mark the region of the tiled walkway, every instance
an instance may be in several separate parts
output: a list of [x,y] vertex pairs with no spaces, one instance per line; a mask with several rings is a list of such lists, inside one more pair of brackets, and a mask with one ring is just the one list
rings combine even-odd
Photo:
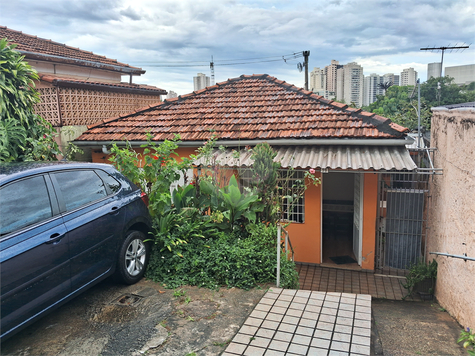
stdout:
[[292,290],[276,288],[271,288],[260,301],[226,349],[222,356],[246,355],[251,356],[288,355],[343,356],[370,355],[371,331],[371,296],[359,294],[307,291],[309,290]]
[[[406,290],[402,287],[400,282],[405,282],[405,278],[393,276],[385,276],[363,271],[339,269],[310,265],[297,264],[297,270],[299,274],[299,279],[300,289],[316,291],[352,293],[359,294],[368,294],[375,298],[383,298],[393,300],[401,300],[406,294]],[[407,300],[421,300],[408,297]]]

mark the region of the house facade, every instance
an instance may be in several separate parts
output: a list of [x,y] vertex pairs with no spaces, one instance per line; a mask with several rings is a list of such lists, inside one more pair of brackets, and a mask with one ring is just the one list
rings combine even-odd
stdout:
[[[36,84],[41,100],[35,107],[35,112],[51,123],[61,134],[58,138],[59,144],[63,146],[86,130],[87,126],[101,121],[110,117],[128,113],[137,109],[160,102],[161,96],[167,94],[165,90],[152,86],[137,84],[133,84],[133,77],[145,74],[144,70],[86,51],[10,29],[6,27],[0,26],[0,38],[7,38],[25,58],[26,62],[38,72],[40,79]],[[127,82],[122,82],[122,77],[126,77]]]
[[[384,213],[380,190],[381,182],[392,179],[387,174],[414,171],[416,166],[405,146],[408,142],[407,130],[385,118],[329,100],[267,75],[252,75],[231,79],[199,91],[168,100],[140,111],[106,120],[102,123],[93,125],[74,142],[81,147],[91,147],[93,162],[108,162],[107,149],[113,142],[121,144],[127,139],[139,153],[149,131],[156,143],[180,135],[181,141],[178,153],[183,157],[192,154],[215,134],[218,138],[217,144],[226,147],[215,151],[214,156],[220,166],[235,170],[239,174],[242,184],[246,184],[246,171],[253,169],[250,148],[261,142],[268,142],[277,153],[276,159],[284,171],[291,172],[290,179],[303,179],[304,172],[313,169],[323,182],[318,185],[309,185],[302,199],[294,205],[285,217],[292,223],[288,227],[297,262],[313,264],[333,264],[341,258],[349,259],[344,265],[357,269],[374,270],[379,225]],[[205,162],[194,162],[199,166]]]

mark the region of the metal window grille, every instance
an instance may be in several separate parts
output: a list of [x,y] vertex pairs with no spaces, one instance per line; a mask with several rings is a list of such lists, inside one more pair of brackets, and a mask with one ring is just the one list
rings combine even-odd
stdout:
[[[283,220],[290,222],[304,223],[305,219],[304,200],[304,196],[302,187],[304,183],[304,171],[280,169],[278,180],[279,194],[282,198],[282,202]],[[239,174],[241,189],[252,186],[253,174],[251,169],[242,169]]]
[[304,190],[302,190],[302,186],[304,183],[304,171],[296,170],[279,170],[278,184],[282,201],[283,219],[290,222],[303,223],[305,222],[304,197]]

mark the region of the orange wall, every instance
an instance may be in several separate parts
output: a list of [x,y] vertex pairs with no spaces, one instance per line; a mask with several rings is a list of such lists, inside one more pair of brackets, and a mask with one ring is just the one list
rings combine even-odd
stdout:
[[[110,164],[111,163],[108,159],[110,155],[104,154],[101,149],[95,149],[97,150],[92,150],[92,162],[99,163],[106,163]],[[188,157],[192,154],[197,154],[196,149],[197,148],[191,147],[179,147],[175,152],[179,155],[177,156],[173,156],[177,161],[181,161],[181,157]],[[143,154],[144,148],[139,147],[134,149],[138,154]],[[142,164],[143,166],[143,161]]]
[[[295,254],[294,258],[296,262],[313,263],[317,264],[321,263],[321,216],[322,184],[315,186],[312,183],[305,192],[305,223],[292,223],[286,228],[289,234]],[[315,173],[317,177],[321,178],[321,173]]]
[[363,238],[362,247],[362,269],[370,270],[374,270],[375,249],[376,233],[377,205],[378,207],[378,175],[375,173],[364,173],[364,180],[363,203],[363,229],[362,234]]

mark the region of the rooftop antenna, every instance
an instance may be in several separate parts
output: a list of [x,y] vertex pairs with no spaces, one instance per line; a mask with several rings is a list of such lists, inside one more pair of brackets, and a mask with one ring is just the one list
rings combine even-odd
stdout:
[[446,47],[434,47],[420,48],[420,50],[441,50],[442,54],[441,61],[440,73],[440,77],[442,77],[443,60],[444,56],[444,51],[448,49],[452,50],[455,49],[465,49],[470,47],[468,46],[448,46]]

